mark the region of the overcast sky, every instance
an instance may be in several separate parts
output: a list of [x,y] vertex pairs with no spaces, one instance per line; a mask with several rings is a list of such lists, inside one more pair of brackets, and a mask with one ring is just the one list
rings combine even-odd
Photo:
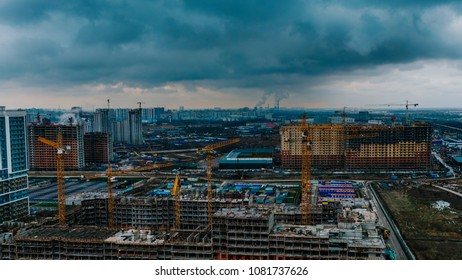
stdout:
[[310,1],[286,0],[145,0],[128,1],[116,0],[0,0],[0,104],[12,109],[33,107],[64,108],[79,106],[89,109],[105,107],[108,97],[113,107],[136,107],[139,100],[146,107],[157,106],[195,108],[214,107],[231,108],[274,105],[275,99],[280,99],[282,107],[363,107],[370,104],[401,103],[407,100],[425,107],[460,107],[462,87],[462,6],[461,1],[427,0],[338,0]]

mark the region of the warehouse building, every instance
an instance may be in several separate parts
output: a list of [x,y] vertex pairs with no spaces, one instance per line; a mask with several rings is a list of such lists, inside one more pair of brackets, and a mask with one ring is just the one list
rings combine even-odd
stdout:
[[272,169],[273,165],[273,148],[257,148],[255,149],[236,149],[232,151],[227,155],[219,161],[219,169],[261,169],[263,168],[268,169]]

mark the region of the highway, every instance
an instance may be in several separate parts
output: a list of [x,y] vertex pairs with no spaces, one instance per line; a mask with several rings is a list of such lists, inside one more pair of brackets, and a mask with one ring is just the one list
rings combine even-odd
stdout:
[[[410,250],[407,246],[399,231],[399,230],[389,214],[388,214],[383,206],[376,195],[375,192],[370,185],[370,182],[368,182],[364,185],[366,185],[367,194],[371,201],[374,205],[377,213],[379,217],[379,221],[378,225],[388,228],[390,231],[389,238],[387,242],[392,250],[394,251],[397,260],[402,260],[415,259],[415,258]],[[408,254],[405,254],[407,250]]]

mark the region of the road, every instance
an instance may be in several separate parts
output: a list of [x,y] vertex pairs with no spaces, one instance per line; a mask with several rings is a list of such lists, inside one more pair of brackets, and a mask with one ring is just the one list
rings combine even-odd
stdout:
[[[374,205],[376,211],[379,217],[379,221],[378,225],[382,226],[386,228],[390,229],[389,238],[387,242],[390,247],[394,252],[397,260],[407,260],[409,259],[406,254],[404,249],[398,239],[403,237],[400,236],[398,237],[393,229],[393,227],[384,212],[384,210],[381,206],[380,202],[378,202],[376,198],[372,193],[371,187],[369,182],[364,185],[366,185],[367,194],[370,199]],[[395,222],[391,221],[393,224]]]
[[452,175],[453,173],[453,177],[452,177],[453,179],[455,174],[453,168],[446,164],[442,158],[435,152],[432,152],[432,155],[435,156],[436,159],[451,172]]
[[441,186],[436,185],[432,185],[435,187],[447,192],[449,192],[456,195],[460,197],[462,197],[462,193],[457,192]]

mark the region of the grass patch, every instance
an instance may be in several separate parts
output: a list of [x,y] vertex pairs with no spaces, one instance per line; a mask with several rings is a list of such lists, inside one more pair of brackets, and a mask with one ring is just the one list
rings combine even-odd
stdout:
[[[458,197],[432,187],[422,186],[423,187],[382,189],[377,188],[382,200],[395,220],[404,238],[419,259],[462,259],[462,213],[461,208],[462,200]],[[438,200],[444,200],[451,203],[451,207],[441,211],[433,208],[431,204]]]
[[53,207],[57,208],[58,207],[58,203],[56,202],[41,202],[43,203],[38,203],[30,206],[33,207],[45,207],[49,208]]

